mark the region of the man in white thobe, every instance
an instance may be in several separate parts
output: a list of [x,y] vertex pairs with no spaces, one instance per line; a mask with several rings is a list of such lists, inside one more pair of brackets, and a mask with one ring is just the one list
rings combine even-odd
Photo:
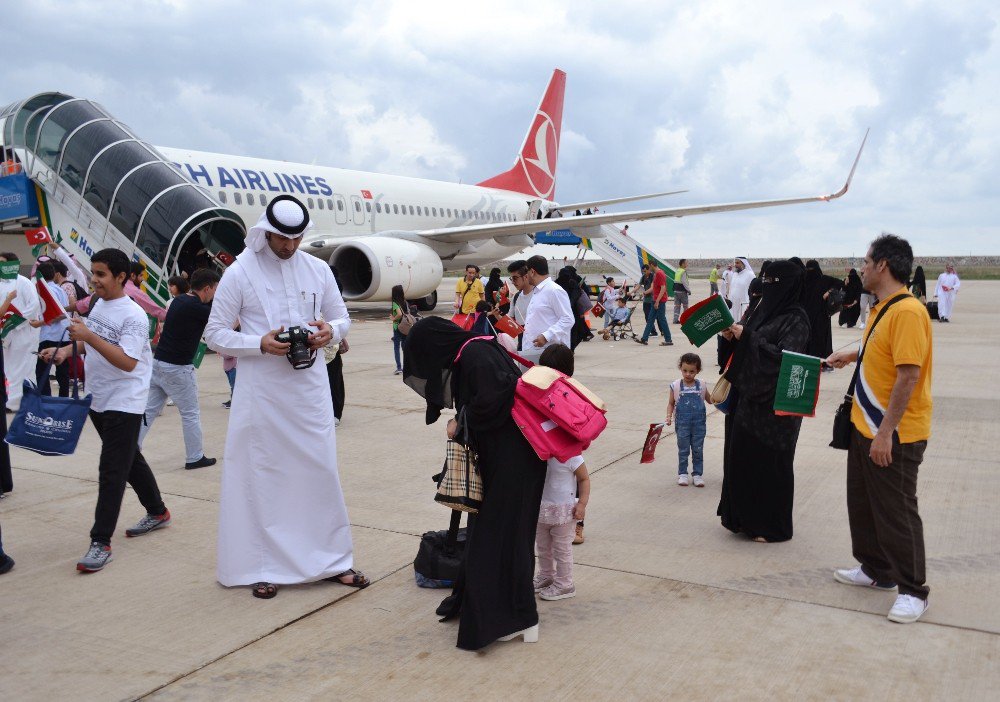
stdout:
[[548,261],[542,256],[532,256],[527,261],[527,280],[533,287],[525,321],[521,356],[536,363],[544,348],[558,343],[570,347],[570,333],[575,321],[567,292],[550,278],[548,272]]
[[945,272],[940,275],[937,282],[935,294],[938,299],[938,313],[940,322],[950,322],[951,314],[957,292],[960,287],[961,283],[953,265],[947,263]]
[[[35,370],[39,340],[41,306],[36,286],[24,276],[19,274],[15,280],[0,280],[0,299],[4,299],[11,290],[15,290],[17,294],[12,303],[26,321],[11,330],[3,340],[4,368],[8,384],[7,409],[17,412],[23,393],[23,383],[25,379],[35,380]],[[11,253],[0,254],[1,261],[17,261],[18,257]]]
[[739,257],[734,260],[732,273],[728,282],[728,298],[732,304],[731,310],[734,320],[739,322],[749,305],[749,287],[755,275],[747,258]]
[[239,378],[233,394],[225,452],[219,515],[217,579],[224,586],[253,585],[254,597],[272,598],[280,584],[296,584],[328,579],[361,588],[369,583],[362,573],[354,571],[351,529],[338,476],[333,409],[329,382],[323,362],[296,370],[286,357],[290,344],[279,341],[276,334],[296,326],[310,332],[309,346],[313,356],[328,344],[340,344],[350,327],[349,315],[330,268],[324,262],[297,249],[310,225],[308,210],[294,197],[284,195],[274,198],[246,238],[247,247],[225,273],[217,289],[204,337],[210,349],[239,359]]

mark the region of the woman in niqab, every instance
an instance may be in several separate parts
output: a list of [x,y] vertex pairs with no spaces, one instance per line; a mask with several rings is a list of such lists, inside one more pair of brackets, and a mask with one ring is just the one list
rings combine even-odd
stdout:
[[793,461],[802,418],[775,415],[773,406],[783,350],[804,353],[809,339],[809,322],[799,301],[803,282],[803,268],[790,261],[775,261],[761,279],[762,297],[752,312],[726,333],[735,343],[734,359],[727,374],[736,395],[736,404],[725,420],[724,473],[721,499],[717,511],[724,527],[736,533],[742,533],[757,541],[774,542],[792,539],[792,511],[794,488]]
[[801,303],[808,317],[811,328],[809,343],[804,353],[826,359],[832,352],[832,339],[831,318],[827,311],[826,299],[832,289],[843,287],[842,281],[831,276],[824,275],[817,261],[809,260],[805,265],[805,276],[801,296]]
[[842,310],[841,310],[838,321],[839,326],[845,326],[852,329],[857,323],[861,312],[860,301],[863,290],[861,280],[856,269],[851,268],[845,281],[845,297]]
[[476,336],[441,318],[431,317],[416,322],[408,335],[404,351],[404,382],[427,400],[426,424],[436,422],[443,408],[455,408],[468,428],[470,446],[478,455],[478,469],[483,481],[484,497],[478,514],[469,520],[464,566],[451,595],[437,611],[446,620],[459,616],[458,648],[475,651],[498,639],[527,630],[539,622],[533,585],[534,563],[534,539],[546,469],[511,418],[515,386],[521,371],[495,340],[471,340]]

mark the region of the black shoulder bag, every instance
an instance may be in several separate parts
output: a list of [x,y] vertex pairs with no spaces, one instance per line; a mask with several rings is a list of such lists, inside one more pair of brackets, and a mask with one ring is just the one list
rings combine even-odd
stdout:
[[[838,408],[835,415],[833,426],[832,439],[829,446],[836,449],[849,450],[852,431],[852,424],[851,417],[855,387],[858,379],[864,353],[867,346],[867,340],[857,358],[855,371],[846,394],[842,403]],[[912,295],[906,293],[890,299],[879,312],[869,329],[867,339],[870,339],[875,327],[889,308],[897,302]]]

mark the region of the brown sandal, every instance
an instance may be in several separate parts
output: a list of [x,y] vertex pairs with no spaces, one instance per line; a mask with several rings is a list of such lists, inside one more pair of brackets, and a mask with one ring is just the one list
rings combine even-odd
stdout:
[[275,597],[278,591],[278,585],[266,582],[257,582],[252,587],[252,593],[255,598],[268,599]]
[[[371,581],[360,571],[356,571],[353,569],[349,569],[340,574],[326,578],[324,580],[337,583],[351,587],[362,589],[370,585]],[[348,583],[340,579],[348,575],[353,576]]]

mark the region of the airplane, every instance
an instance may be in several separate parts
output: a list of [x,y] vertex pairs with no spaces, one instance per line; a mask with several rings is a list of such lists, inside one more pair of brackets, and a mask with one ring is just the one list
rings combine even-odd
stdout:
[[[515,162],[509,170],[471,185],[148,145],[96,103],[58,93],[43,93],[0,110],[1,140],[25,166],[25,193],[38,196],[40,205],[11,215],[3,226],[47,225],[85,263],[95,246],[116,245],[147,266],[150,290],[165,297],[165,278],[179,272],[182,258],[204,247],[223,266],[242,248],[242,233],[256,222],[270,198],[288,192],[307,205],[314,225],[301,248],[337,266],[346,301],[389,301],[393,285],[402,285],[407,298],[426,311],[437,305],[436,291],[445,272],[504,259],[533,245],[538,233],[567,230],[630,277],[645,260],[668,266],[631,237],[621,235],[616,225],[629,222],[834,200],[847,193],[868,135],[862,142],[843,188],[830,195],[567,216],[563,213],[676,194],[681,190],[560,205],[555,196],[566,74],[556,68],[533,115]],[[176,201],[192,213],[175,230]],[[120,174],[114,170],[116,163],[128,164]]]
[[[534,234],[554,229],[569,229],[587,241],[604,237],[602,226],[625,222],[832,200],[847,192],[857,164],[857,157],[843,189],[827,196],[588,215],[551,219],[565,213],[675,194],[681,190],[560,205],[555,199],[556,180],[566,75],[556,68],[534,114],[514,164],[509,170],[474,185],[460,184],[170,148],[157,147],[184,174],[213,193],[241,216],[248,228],[257,221],[267,197],[288,192],[305,202],[315,225],[302,244],[303,249],[336,265],[346,300],[389,300],[392,286],[402,284],[408,299],[417,300],[424,310],[433,308],[442,273],[504,259],[534,244]],[[639,244],[639,259],[656,258]]]

